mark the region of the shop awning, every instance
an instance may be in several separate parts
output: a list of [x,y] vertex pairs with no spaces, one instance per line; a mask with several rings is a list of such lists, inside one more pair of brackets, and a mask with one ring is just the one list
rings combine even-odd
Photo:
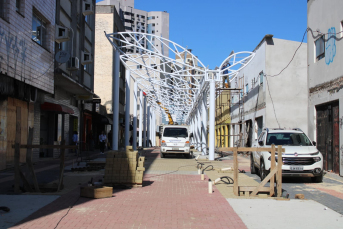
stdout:
[[41,104],[41,110],[46,111],[59,113],[64,114],[74,114],[74,110],[64,105],[57,104],[46,102],[45,103]]

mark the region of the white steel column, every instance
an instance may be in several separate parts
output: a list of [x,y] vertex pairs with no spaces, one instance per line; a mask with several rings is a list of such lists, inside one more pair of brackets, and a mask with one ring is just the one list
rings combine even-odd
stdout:
[[202,104],[202,155],[207,155],[207,109],[206,105],[207,101],[207,95],[204,91],[203,94],[203,100],[201,104]]
[[140,112],[139,113],[139,144],[138,144],[141,148],[142,146],[142,138],[143,122],[143,105],[142,107],[143,99],[143,90],[140,90],[140,94],[139,101],[140,102],[139,107]]
[[143,148],[145,148],[147,144],[146,143],[147,130],[146,129],[147,124],[146,117],[147,117],[146,112],[147,103],[146,96],[144,96],[143,113]]
[[210,92],[209,111],[209,160],[214,160],[215,141],[215,81],[216,80],[212,79],[210,81]]
[[151,127],[150,129],[151,122],[150,119],[150,104],[148,104],[147,109],[147,135],[146,133],[147,139],[147,146],[150,147],[149,142],[150,138],[151,140],[150,134],[151,130],[150,132]]
[[155,116],[155,112],[156,111],[152,112],[152,123],[151,121],[152,127],[151,125],[152,133],[152,146],[156,146],[156,123]]
[[113,76],[113,80],[112,95],[113,99],[112,100],[113,123],[112,130],[112,150],[118,150],[118,136],[119,128],[118,130],[119,124],[119,91],[120,63],[119,51],[116,49],[114,52]]
[[125,93],[126,97],[125,106],[125,146],[129,146],[130,145],[129,141],[130,137],[129,134],[130,136],[130,83],[131,79],[130,74],[130,70],[126,69],[126,74],[125,72],[126,78],[126,89]]
[[134,100],[133,109],[133,129],[132,133],[133,137],[132,146],[133,144],[133,150],[136,150],[137,148],[137,102],[138,98],[137,89],[138,85],[136,80],[134,83],[134,97],[133,102]]
[[202,140],[201,131],[202,133],[201,124],[201,115],[200,111],[201,107],[199,105],[201,104],[198,104],[197,111],[197,127],[198,139],[197,137],[198,143],[198,151],[201,152],[202,150]]

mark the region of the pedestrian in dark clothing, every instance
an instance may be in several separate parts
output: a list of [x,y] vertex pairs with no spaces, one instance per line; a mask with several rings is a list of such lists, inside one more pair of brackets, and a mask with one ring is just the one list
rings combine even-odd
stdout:
[[103,154],[104,154],[105,147],[106,141],[106,136],[104,131],[103,130],[100,136],[99,135],[100,149],[100,153]]
[[[73,138],[72,137],[73,143],[73,145],[77,146],[78,140],[78,132],[76,131],[74,131]],[[74,150],[76,151],[74,151],[77,156],[77,149]]]

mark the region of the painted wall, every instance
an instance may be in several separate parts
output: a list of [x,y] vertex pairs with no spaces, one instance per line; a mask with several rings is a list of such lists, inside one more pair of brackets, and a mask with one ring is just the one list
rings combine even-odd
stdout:
[[[265,93],[266,103],[265,120],[267,127],[277,127],[296,128],[300,128],[307,134],[308,125],[307,108],[308,99],[307,86],[307,74],[306,61],[307,47],[304,43],[299,49],[290,65],[279,75],[274,77],[268,77],[267,82],[265,79],[265,85],[268,81],[270,94],[266,88]],[[266,49],[266,75],[276,75],[289,63],[300,44],[301,43],[292,41],[273,38],[273,45],[268,45]],[[279,124],[279,126],[275,117],[274,110],[275,109],[276,116]],[[274,104],[273,109],[272,100]]]

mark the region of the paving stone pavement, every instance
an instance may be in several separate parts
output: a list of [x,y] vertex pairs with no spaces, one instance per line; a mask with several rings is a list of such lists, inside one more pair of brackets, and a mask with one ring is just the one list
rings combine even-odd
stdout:
[[[170,158],[161,159],[147,154],[147,163],[146,167],[149,172],[144,175],[144,182],[142,188],[123,189],[114,189],[113,198],[97,199],[90,199],[79,197],[79,188],[63,195],[58,199],[42,208],[25,219],[12,228],[54,228],[58,224],[57,228],[177,228],[246,228],[246,226],[230,205],[215,187],[212,194],[208,194],[208,182],[199,180],[199,175],[189,175],[196,172],[196,167],[197,163],[195,160]],[[155,149],[152,154],[157,154]],[[149,158],[154,159],[149,162]]]

